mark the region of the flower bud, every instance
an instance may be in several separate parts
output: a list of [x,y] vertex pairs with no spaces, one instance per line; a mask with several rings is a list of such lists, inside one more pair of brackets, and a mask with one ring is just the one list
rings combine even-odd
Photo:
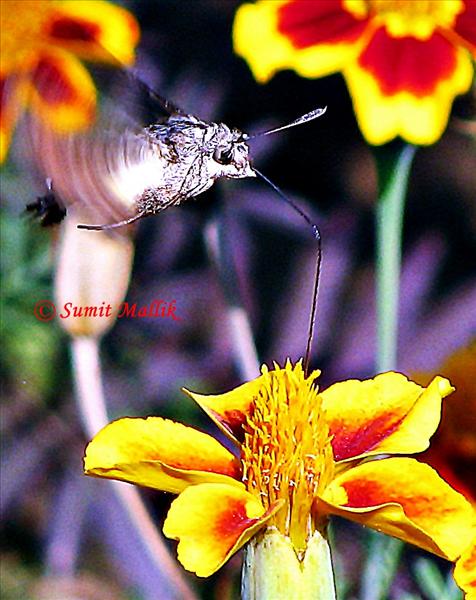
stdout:
[[89,219],[77,213],[68,215],[64,223],[58,250],[58,259],[55,283],[56,306],[58,319],[62,327],[72,336],[87,336],[100,337],[113,325],[128,288],[133,256],[133,244],[129,234],[131,230],[124,228],[118,231],[86,231],[77,228],[78,223],[88,223]]
[[318,598],[322,600],[336,600],[333,573],[328,542],[318,530],[314,531],[307,543],[307,547],[302,556],[298,556],[290,538],[282,534],[277,528],[269,527],[264,532],[254,537],[248,544],[245,550],[245,558],[243,566],[242,591],[242,599],[247,600],[284,600],[291,597],[296,600],[306,600],[310,598]]

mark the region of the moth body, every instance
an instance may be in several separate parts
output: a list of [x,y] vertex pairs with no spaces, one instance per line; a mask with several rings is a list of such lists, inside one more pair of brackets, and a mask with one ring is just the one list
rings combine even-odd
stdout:
[[112,222],[156,213],[203,193],[219,178],[240,178],[256,176],[250,164],[249,149],[243,133],[222,123],[207,123],[191,115],[173,114],[165,121],[138,130],[126,129],[119,133],[113,127],[106,130],[96,129],[87,134],[61,135],[45,128],[38,122],[31,127],[33,144],[36,148],[44,173],[53,175],[56,190],[66,205],[86,206],[101,219]]

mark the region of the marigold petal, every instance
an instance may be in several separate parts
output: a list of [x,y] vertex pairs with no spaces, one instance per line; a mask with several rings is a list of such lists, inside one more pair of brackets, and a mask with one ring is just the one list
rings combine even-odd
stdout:
[[41,54],[31,75],[32,90],[31,95],[31,109],[43,120],[60,133],[84,129],[92,123],[95,115],[96,93],[94,85],[87,71],[80,62],[70,54],[61,50],[50,49]]
[[475,523],[475,512],[470,503],[460,494],[454,490],[429,466],[410,458],[391,458],[371,461],[357,466],[336,477],[323,493],[322,498],[327,504],[329,511],[421,547],[450,560],[454,560],[458,558],[471,541],[473,528]]
[[50,0],[0,0],[0,72],[4,75],[25,70],[31,63],[39,49],[46,42],[42,34],[42,29],[52,6]]
[[436,377],[426,389],[422,387],[398,373],[390,372],[381,374],[370,380],[361,381],[349,380],[332,385],[321,393],[326,419],[329,425],[335,461],[341,461],[358,457],[386,453],[413,453],[425,450],[429,444],[429,439],[436,429],[440,420],[442,399],[454,390],[447,379]]
[[84,470],[87,475],[116,479],[174,493],[178,493],[189,485],[210,481],[226,483],[230,486],[244,487],[242,483],[236,480],[240,474],[240,465],[237,459],[213,437],[185,425],[157,417],[143,418],[125,418],[112,422],[100,431],[87,446],[84,461]]
[[[242,427],[251,414],[256,398],[266,390],[265,376],[262,375],[251,381],[243,384],[229,392],[217,395],[204,395],[192,392],[184,388],[182,390],[192,398],[233,442],[239,444],[243,435]],[[278,378],[282,376],[297,377],[304,377],[301,360],[294,365],[288,359],[284,368],[280,368],[278,364],[274,362],[274,368],[271,372]],[[320,375],[320,371],[316,370],[311,375],[313,379]],[[261,371],[265,373],[270,372],[264,364]]]
[[280,507],[283,503],[276,503],[267,512],[256,497],[244,490],[226,485],[210,483],[189,487],[173,501],[164,524],[163,531],[166,537],[179,540],[178,549],[178,559],[186,569],[195,573],[201,577],[207,577],[216,571],[266,523]]
[[322,44],[352,43],[360,37],[366,27],[367,17],[367,12],[359,13],[349,11],[346,7],[346,3],[341,0],[320,0],[320,2],[287,2],[278,8],[278,29],[280,33],[290,39],[294,47],[299,49]]
[[376,31],[358,59],[359,67],[372,74],[384,96],[391,96],[405,91],[417,97],[424,97],[433,93],[438,83],[448,79],[456,69],[456,48],[442,34],[435,32],[428,40],[421,40],[411,36],[396,38],[389,36],[384,26]]
[[463,0],[464,10],[458,14],[454,25],[454,29],[458,35],[462,37],[465,41],[469,43],[469,49],[476,57],[476,2],[473,0]]
[[240,438],[240,430],[251,410],[254,400],[262,386],[263,376],[259,377],[249,382],[245,383],[230,391],[222,394],[214,395],[206,395],[195,393],[183,388],[183,391],[195,401],[217,425],[223,432],[235,442]]
[[45,25],[45,34],[55,46],[61,47],[70,51],[85,59],[94,60],[116,64],[117,62],[127,65],[133,64],[135,58],[134,51],[139,39],[139,25],[131,13],[125,9],[102,0],[65,0],[55,3],[48,20]]
[[474,537],[468,548],[463,553],[455,565],[454,574],[454,578],[459,587],[465,592],[465,600],[476,600],[476,537]]
[[[343,70],[352,98],[358,122],[364,136],[371,144],[380,145],[399,136],[414,144],[431,144],[438,140],[446,127],[452,103],[456,95],[464,93],[471,87],[473,72],[470,57],[464,48],[456,47],[436,32],[430,40],[422,41],[411,38],[393,39],[379,29],[379,34],[363,53],[359,60],[348,64]],[[383,39],[385,44],[375,43]]]
[[24,85],[15,80],[15,77],[0,77],[0,163],[3,162],[7,154],[10,143],[11,136],[17,122],[24,109],[26,102],[26,90]]
[[[336,0],[325,0],[325,2],[300,3],[285,1],[261,1],[254,4],[242,4],[236,14],[233,29],[233,39],[235,52],[246,59],[256,79],[263,83],[270,79],[276,71],[283,69],[293,69],[304,77],[319,77],[340,69],[346,62],[357,55],[360,39],[367,26],[367,21],[346,10]],[[296,11],[302,12],[303,9],[315,13],[315,23],[308,27],[306,16],[296,15]],[[333,25],[331,34],[329,28],[329,19]],[[313,35],[316,42],[311,43]],[[290,35],[291,29],[296,35]]]

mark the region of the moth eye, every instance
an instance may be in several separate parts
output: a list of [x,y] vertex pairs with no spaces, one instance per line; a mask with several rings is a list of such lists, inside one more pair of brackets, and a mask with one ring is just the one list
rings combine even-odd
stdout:
[[221,149],[217,148],[214,153],[213,156],[214,160],[220,164],[225,165],[227,165],[231,163],[233,159],[233,153],[231,148],[223,149]]

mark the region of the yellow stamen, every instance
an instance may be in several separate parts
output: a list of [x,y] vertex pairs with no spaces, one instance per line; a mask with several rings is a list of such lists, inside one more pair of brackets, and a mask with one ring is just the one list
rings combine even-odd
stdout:
[[244,442],[242,448],[243,480],[249,491],[259,497],[266,508],[279,499],[285,500],[284,508],[274,516],[274,525],[284,534],[289,536],[298,552],[304,552],[308,539],[319,525],[312,514],[314,497],[332,479],[334,466],[332,448],[330,444],[329,430],[322,411],[322,402],[314,382],[319,373],[315,372],[306,377],[300,362],[294,367],[288,362],[283,370],[275,365],[275,370],[270,372],[263,366],[263,385],[254,403],[252,412],[246,421]]

